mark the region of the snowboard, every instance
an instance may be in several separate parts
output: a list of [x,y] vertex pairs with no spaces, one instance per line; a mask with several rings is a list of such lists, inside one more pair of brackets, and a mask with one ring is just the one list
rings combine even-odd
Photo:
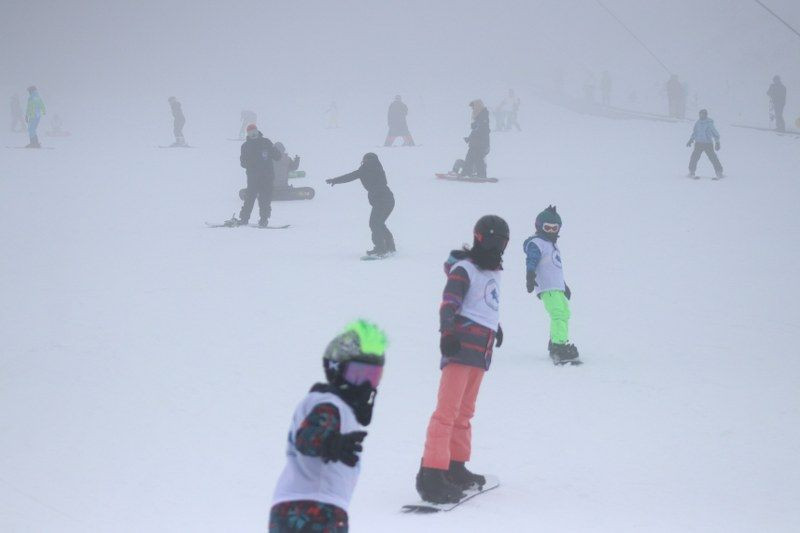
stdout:
[[288,178],[290,179],[301,178],[305,178],[306,176],[306,172],[301,170],[296,170],[294,171],[289,171]]
[[173,149],[184,148],[195,148],[194,146],[186,145],[175,146],[167,145],[159,145],[156,147],[160,148],[165,149],[175,148]]
[[[310,187],[295,187],[289,186],[288,188],[278,189],[274,189],[272,194],[271,201],[281,201],[308,200],[314,198],[315,194],[315,190]],[[246,188],[244,188],[239,190],[239,198],[243,201],[245,200]]]
[[[210,228],[233,228],[240,227],[240,225],[236,224],[236,220],[237,219],[233,218],[222,223],[215,223],[205,222],[206,226]],[[269,226],[262,228],[256,224],[248,224],[248,227],[252,227],[260,229],[285,229],[290,227],[290,225],[274,226]]]
[[277,226],[270,226],[262,227],[257,224],[248,224],[248,227],[250,227],[258,229],[286,229],[290,227],[290,225],[289,224]]
[[455,503],[439,504],[423,501],[421,500],[416,503],[403,506],[401,510],[403,513],[414,514],[428,514],[440,512],[448,512],[456,508],[479,495],[497,488],[500,484],[499,480],[496,476],[486,475],[486,484],[480,488],[475,488],[465,491],[465,495],[462,499]]
[[452,173],[436,173],[436,178],[445,180],[465,182],[476,183],[494,183],[498,182],[498,178],[485,178],[462,176]]
[[19,149],[35,151],[38,150],[55,150],[55,147],[43,146],[42,146],[38,148],[29,148],[25,146],[6,146],[7,149]]
[[396,252],[390,252],[380,255],[368,255],[370,254],[365,255],[360,258],[363,261],[371,261],[382,260],[387,259],[395,255]]
[[717,181],[726,177],[724,174],[721,176],[713,176],[709,177],[696,175],[694,176],[687,175],[686,178],[694,180],[709,179],[713,181]]

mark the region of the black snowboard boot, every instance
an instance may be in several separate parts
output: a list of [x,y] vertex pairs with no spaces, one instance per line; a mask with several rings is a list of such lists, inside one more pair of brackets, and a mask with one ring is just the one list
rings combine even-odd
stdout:
[[377,247],[374,247],[373,249],[365,251],[368,256],[379,256],[384,255],[386,252],[387,254],[386,250],[381,249]]
[[449,469],[447,473],[447,478],[449,481],[463,490],[467,490],[477,488],[481,488],[486,484],[486,479],[484,476],[470,472],[466,467],[464,462],[456,461],[451,461]]
[[577,365],[581,364],[578,351],[575,345],[569,343],[563,344],[556,344],[549,342],[548,347],[551,359],[555,365],[563,365],[568,364]]
[[446,470],[422,467],[422,465],[416,477],[416,488],[421,498],[425,501],[433,503],[457,503],[460,499],[464,497],[463,491],[457,486],[448,481]]
[[258,224],[259,228],[267,228],[268,226],[268,219],[261,219]]

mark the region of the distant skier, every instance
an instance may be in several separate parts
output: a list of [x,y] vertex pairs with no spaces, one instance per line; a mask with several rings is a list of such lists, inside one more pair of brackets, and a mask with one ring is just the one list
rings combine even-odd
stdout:
[[768,90],[767,93],[770,99],[771,114],[774,118],[776,126],[776,131],[781,132],[785,132],[785,123],[783,114],[786,101],[786,88],[782,83],[780,76],[775,75],[773,81]]
[[468,150],[464,160],[457,160],[452,171],[462,176],[475,176],[486,179],[487,175],[487,169],[485,158],[490,151],[490,132],[489,113],[481,99],[471,101],[469,105],[472,110],[471,134],[463,139],[468,145]]
[[25,131],[25,117],[22,110],[20,100],[18,95],[14,94],[10,99],[11,124],[10,131],[16,133]]
[[289,157],[284,146],[281,142],[277,142],[273,145],[280,155],[280,158],[272,162],[275,177],[274,182],[275,189],[285,189],[289,187],[288,181],[290,172],[298,169],[300,162],[300,156],[296,155],[293,159]]
[[602,104],[605,106],[610,106],[611,102],[612,80],[610,75],[608,71],[603,71],[600,82],[601,98]]
[[677,75],[672,74],[666,84],[666,90],[668,99],[669,115],[670,117],[682,119],[685,118],[686,106],[686,100],[684,87],[679,80]]
[[55,114],[51,120],[51,130],[45,134],[52,137],[65,137],[70,136],[70,132],[63,130],[63,121],[59,115]]
[[713,119],[708,118],[708,111],[702,108],[699,112],[699,118],[694,125],[693,132],[686,145],[688,147],[694,143],[694,149],[691,155],[689,165],[689,173],[688,177],[696,178],[695,174],[698,162],[702,153],[705,152],[714,167],[717,178],[723,178],[723,168],[715,152],[720,150],[720,136],[714,125]]
[[506,125],[507,114],[508,114],[506,107],[506,100],[502,100],[492,109],[492,115],[494,119],[495,123],[495,131],[505,131],[508,129]]
[[440,362],[441,374],[436,408],[429,422],[421,465],[416,477],[416,489],[423,500],[435,503],[456,503],[463,497],[463,491],[485,485],[485,476],[471,473],[464,464],[471,459],[471,421],[482,379],[490,366],[494,347],[502,346],[503,338],[499,312],[502,257],[509,240],[509,227],[501,217],[488,215],[479,219],[473,230],[473,247],[452,251],[444,266],[447,279],[440,308]]
[[328,125],[325,127],[328,129],[339,129],[339,111],[338,106],[335,101],[332,101],[328,108],[325,112],[328,116]]
[[548,350],[553,363],[557,365],[570,364],[580,364],[578,351],[574,344],[569,343],[569,333],[568,322],[571,315],[568,302],[571,297],[571,291],[564,281],[561,254],[556,242],[558,238],[562,223],[555,206],[550,206],[536,216],[535,223],[535,234],[524,241],[523,248],[526,255],[526,286],[528,293],[536,292],[537,297],[541,299],[551,320]]
[[360,179],[362,184],[368,193],[368,200],[372,208],[369,221],[374,248],[366,252],[368,256],[375,256],[382,257],[396,251],[395,242],[392,234],[386,225],[386,221],[395,207],[395,198],[387,183],[386,175],[377,155],[373,153],[367,153],[363,157],[360,167],[352,172],[335,178],[327,179],[326,183],[333,185],[346,183]]
[[375,398],[382,375],[387,341],[385,334],[374,324],[361,320],[347,326],[344,332],[330,342],[322,358],[327,383],[316,383],[294,411],[288,437],[285,466],[278,480],[273,497],[268,529],[269,533],[309,533],[313,532],[346,533],[348,529],[348,509],[360,472],[360,457],[367,432],[363,429],[371,423]]
[[240,129],[238,137],[239,140],[244,140],[246,135],[246,129],[248,125],[253,124],[257,124],[258,121],[256,113],[250,110],[242,110],[240,114],[240,118],[241,122]]
[[407,124],[408,107],[403,103],[400,95],[397,95],[394,100],[389,106],[387,119],[388,125],[388,131],[384,146],[392,146],[397,137],[402,137],[404,142],[403,146],[413,146],[415,145]]
[[505,125],[506,129],[510,131],[513,125],[518,131],[522,131],[518,121],[518,113],[521,103],[520,99],[515,93],[513,89],[509,89],[508,94],[505,100],[505,106],[507,110]]
[[246,169],[247,185],[244,202],[240,212],[239,218],[236,222],[237,225],[247,225],[249,221],[256,199],[258,199],[260,220],[259,227],[267,227],[269,218],[271,214],[271,200],[275,178],[273,162],[279,160],[281,155],[270,140],[264,137],[254,123],[246,127],[247,135],[247,140],[242,144],[240,158],[240,165]]
[[186,121],[180,102],[172,95],[168,100],[174,120],[173,125],[173,129],[175,141],[171,146],[176,147],[186,146],[183,130]]
[[46,109],[44,103],[39,94],[36,86],[29,86],[28,91],[29,95],[27,103],[26,117],[26,121],[28,125],[28,132],[30,141],[26,148],[41,148],[37,133],[37,129],[42,116],[46,115]]

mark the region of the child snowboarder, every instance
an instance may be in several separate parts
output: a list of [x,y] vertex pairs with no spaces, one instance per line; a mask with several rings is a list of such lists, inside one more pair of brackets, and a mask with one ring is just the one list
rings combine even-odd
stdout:
[[288,437],[287,462],[275,489],[269,522],[269,533],[281,533],[314,531],[336,533],[346,533],[348,529],[347,509],[360,472],[359,453],[367,433],[363,428],[371,422],[373,407],[385,360],[386,336],[376,325],[360,320],[347,326],[344,332],[333,339],[324,353],[323,362],[327,383],[316,383],[295,410]]
[[699,118],[694,125],[693,132],[686,145],[689,148],[694,142],[695,146],[690,158],[688,177],[697,179],[695,173],[700,156],[705,152],[714,167],[717,179],[724,177],[723,172],[723,168],[715,152],[720,150],[720,136],[714,125],[713,119],[708,118],[708,113],[706,109],[699,110]]
[[373,249],[366,252],[367,256],[383,257],[396,251],[395,242],[392,234],[386,225],[386,221],[395,207],[395,200],[392,192],[388,186],[385,172],[376,154],[368,153],[363,156],[361,165],[358,169],[352,172],[335,178],[327,179],[326,183],[333,185],[346,183],[360,179],[368,194],[368,200],[372,208],[369,224],[372,233]]
[[468,137],[464,137],[464,141],[468,144],[468,150],[464,160],[456,160],[452,172],[461,176],[477,177],[483,179],[487,178],[487,167],[485,159],[490,151],[490,130],[489,113],[482,100],[478,99],[469,103],[472,110],[471,132]]
[[486,477],[470,472],[465,465],[471,454],[471,420],[483,376],[490,366],[494,346],[500,347],[504,336],[499,323],[500,282],[503,254],[509,239],[509,227],[503,219],[494,215],[487,215],[478,220],[474,228],[473,247],[453,251],[445,264],[447,280],[440,309],[440,327],[441,375],[436,408],[429,423],[421,466],[416,478],[416,489],[423,500],[435,503],[456,503],[464,496],[463,491],[486,484]]
[[568,324],[570,313],[568,301],[571,296],[571,292],[564,279],[560,250],[556,244],[562,224],[562,220],[555,207],[551,205],[536,216],[535,223],[536,233],[524,241],[523,248],[526,255],[526,286],[528,293],[536,291],[537,297],[541,299],[551,319],[550,338],[548,345],[549,354],[555,365],[571,364],[576,365],[581,364],[578,351],[574,344],[569,343],[569,335]]

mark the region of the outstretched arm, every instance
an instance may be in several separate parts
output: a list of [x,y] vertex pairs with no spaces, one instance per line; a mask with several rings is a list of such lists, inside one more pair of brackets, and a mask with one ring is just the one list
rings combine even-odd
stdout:
[[314,457],[322,457],[324,449],[324,444],[327,438],[334,434],[338,434],[340,430],[340,414],[338,408],[334,405],[330,403],[323,403],[316,406],[303,421],[295,436],[294,443],[298,452],[304,455]]
[[350,173],[334,178],[326,180],[326,183],[331,184],[329,185],[341,184],[349,182],[354,181],[360,178],[360,169]]

